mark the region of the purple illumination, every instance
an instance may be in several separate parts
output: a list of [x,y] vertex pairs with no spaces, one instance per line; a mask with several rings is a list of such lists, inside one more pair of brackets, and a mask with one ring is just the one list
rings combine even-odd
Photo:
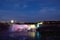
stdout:
[[14,24],[10,27],[13,29],[10,30],[15,31],[21,31],[25,29],[28,29],[29,27],[30,26],[25,24],[23,25]]

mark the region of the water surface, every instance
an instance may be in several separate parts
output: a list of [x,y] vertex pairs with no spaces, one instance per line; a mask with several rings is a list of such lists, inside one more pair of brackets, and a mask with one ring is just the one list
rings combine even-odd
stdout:
[[40,40],[40,33],[38,32],[2,32],[4,33],[0,33],[0,40]]

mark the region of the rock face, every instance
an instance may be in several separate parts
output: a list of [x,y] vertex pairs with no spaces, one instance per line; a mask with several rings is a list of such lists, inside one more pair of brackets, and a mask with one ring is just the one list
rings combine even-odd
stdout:
[[0,31],[7,31],[8,30],[10,25],[7,23],[0,23]]

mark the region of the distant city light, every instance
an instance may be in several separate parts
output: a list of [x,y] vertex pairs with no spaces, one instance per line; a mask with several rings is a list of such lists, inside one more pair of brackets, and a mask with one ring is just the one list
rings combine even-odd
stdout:
[[11,23],[14,23],[14,20],[11,20]]
[[39,22],[41,23],[37,23],[39,24],[43,24],[43,22]]

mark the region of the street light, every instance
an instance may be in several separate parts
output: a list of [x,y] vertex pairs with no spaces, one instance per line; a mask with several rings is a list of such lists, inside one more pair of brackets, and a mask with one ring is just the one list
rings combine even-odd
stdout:
[[14,23],[14,20],[11,20],[11,23]]

